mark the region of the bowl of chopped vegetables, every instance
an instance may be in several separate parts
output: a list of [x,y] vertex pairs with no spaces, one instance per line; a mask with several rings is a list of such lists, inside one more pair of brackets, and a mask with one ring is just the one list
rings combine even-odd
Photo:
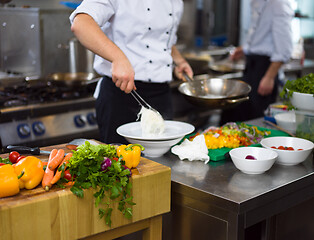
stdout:
[[233,149],[229,152],[230,158],[231,156],[232,161],[236,167],[237,168],[244,173],[249,174],[260,174],[265,172],[269,170],[273,165],[278,157],[278,154],[274,151],[265,148],[257,147],[240,147],[238,148]]
[[296,108],[297,110],[314,111],[314,74],[310,72],[310,74],[294,80],[288,80],[285,84],[280,94],[281,98],[282,98],[287,101],[290,101],[290,107]]
[[292,137],[270,137],[262,140],[261,143],[262,146],[267,149],[272,150],[278,153],[278,158],[276,162],[281,165],[291,166],[296,165],[306,160],[313,151],[314,143],[308,140],[302,138]]

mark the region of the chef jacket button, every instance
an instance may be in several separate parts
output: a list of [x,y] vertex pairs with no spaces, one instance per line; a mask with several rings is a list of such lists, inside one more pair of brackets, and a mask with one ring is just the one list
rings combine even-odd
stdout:
[[152,60],[149,60],[149,63],[152,63]]
[[167,34],[169,34],[168,30],[166,33]]
[[147,8],[147,11],[150,11],[150,8]]
[[172,16],[172,13],[169,13],[169,16]]
[[149,48],[149,45],[146,45],[147,48]]
[[148,30],[151,30],[151,27],[148,27]]
[[166,47],[164,50],[165,51],[167,51]]
[[167,64],[167,67],[170,67],[170,64]]

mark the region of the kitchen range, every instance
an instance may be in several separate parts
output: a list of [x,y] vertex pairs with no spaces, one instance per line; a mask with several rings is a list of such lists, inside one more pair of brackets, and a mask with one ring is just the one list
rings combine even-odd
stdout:
[[0,79],[0,139],[1,147],[14,144],[33,146],[45,146],[74,139],[81,137],[98,139],[98,128],[96,123],[94,107],[95,100],[92,96],[96,83],[78,86],[77,85],[69,86],[56,81],[36,80],[20,80],[19,83],[10,84],[5,86],[3,80]]

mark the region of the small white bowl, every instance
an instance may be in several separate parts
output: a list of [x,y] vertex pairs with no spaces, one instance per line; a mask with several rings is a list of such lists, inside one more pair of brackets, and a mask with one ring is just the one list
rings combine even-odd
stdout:
[[286,130],[294,134],[296,133],[296,116],[294,112],[285,112],[283,113],[279,113],[274,116],[274,117],[276,121],[277,125]]
[[[233,162],[236,167],[237,168],[244,173],[249,174],[260,174],[265,172],[269,170],[277,159],[278,155],[276,152],[265,148],[255,147],[240,147],[238,148],[232,149],[229,153],[230,156]],[[245,158],[249,155],[253,156],[257,159],[247,159]]]
[[169,140],[152,141],[148,140],[142,140],[131,138],[127,138],[126,136],[126,140],[131,143],[134,144],[136,143],[142,145],[145,149],[143,152],[144,156],[154,158],[159,157],[163,155],[169,151],[171,147],[179,142],[183,137],[173,139]]
[[301,93],[297,92],[293,92],[292,96],[290,100],[292,105],[298,109],[296,110],[314,111],[314,95],[312,94]]
[[[310,155],[312,151],[314,146],[313,142],[310,141],[305,139],[294,137],[267,137],[269,138],[264,138],[260,143],[263,147],[267,149],[271,149],[276,152],[278,153],[278,158],[276,162],[277,163],[282,165],[291,166],[296,165],[306,160],[309,155]],[[295,149],[293,150],[286,150],[274,149],[273,147],[279,148],[278,147],[280,146],[287,147],[291,147]],[[298,150],[298,149],[302,149],[303,150]]]

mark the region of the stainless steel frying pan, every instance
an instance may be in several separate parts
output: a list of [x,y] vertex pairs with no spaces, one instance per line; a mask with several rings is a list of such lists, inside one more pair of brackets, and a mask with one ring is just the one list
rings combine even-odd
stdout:
[[178,89],[188,101],[197,106],[204,107],[212,109],[221,109],[230,108],[240,103],[249,99],[248,94],[250,93],[251,89],[250,85],[240,80],[215,78],[209,78],[206,74],[194,77],[194,81],[185,82],[180,85]]

